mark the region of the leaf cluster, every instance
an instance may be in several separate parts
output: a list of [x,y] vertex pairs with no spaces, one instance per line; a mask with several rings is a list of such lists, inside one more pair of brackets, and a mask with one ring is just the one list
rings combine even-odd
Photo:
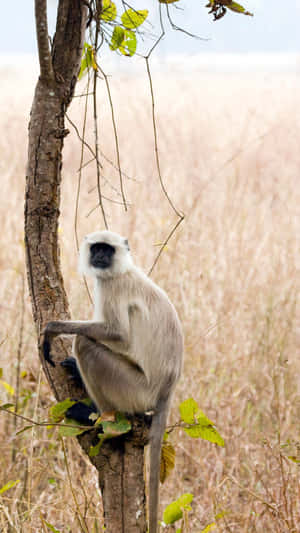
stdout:
[[[50,416],[54,423],[63,421],[59,428],[59,432],[60,436],[71,437],[77,436],[87,431],[97,428],[99,429],[98,437],[99,441],[96,445],[90,448],[89,453],[90,457],[93,457],[99,454],[101,446],[105,440],[120,436],[123,434],[128,433],[131,429],[131,424],[122,413],[117,412],[113,420],[102,419],[101,416],[97,418],[93,426],[84,426],[76,420],[67,417],[66,414],[69,408],[77,402],[67,399],[54,405],[50,410]],[[91,400],[87,399],[82,402],[89,404]],[[90,417],[90,418],[94,417],[94,412]]]
[[223,17],[226,13],[228,9],[234,12],[239,13],[250,16],[254,15],[248,11],[240,4],[234,1],[230,0],[210,0],[206,6],[209,10],[209,13],[213,13],[214,20],[218,20]]
[[[130,8],[126,10],[119,16],[116,4],[111,0],[102,0],[102,9],[100,15],[100,19],[101,23],[100,30],[104,41],[108,43],[110,49],[120,53],[125,56],[130,57],[136,53],[137,45],[137,33],[140,27],[145,21],[149,13],[147,9],[137,10]],[[98,70],[96,59],[97,51],[93,45],[86,42],[84,45],[79,78],[80,80],[89,69]]]
[[207,440],[220,446],[224,446],[224,441],[216,429],[212,421],[208,419],[201,409],[199,407],[196,401],[192,398],[190,398],[181,403],[179,408],[182,421],[184,422],[183,428],[187,435],[193,438],[201,438]]

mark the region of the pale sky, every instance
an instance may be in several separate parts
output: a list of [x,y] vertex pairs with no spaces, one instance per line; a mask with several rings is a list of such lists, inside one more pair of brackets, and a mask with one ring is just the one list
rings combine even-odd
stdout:
[[[175,53],[194,54],[212,52],[242,53],[261,52],[300,52],[300,0],[290,0],[286,2],[279,0],[240,0],[244,7],[255,13],[255,17],[248,17],[230,12],[221,20],[214,23],[204,7],[208,0],[181,0],[170,7],[173,19],[176,24],[195,34],[210,39],[206,41],[201,41],[189,38],[181,33],[169,30],[167,35],[159,48],[159,54],[163,55]],[[14,15],[12,20],[11,13],[12,3],[2,1],[1,10],[0,54],[36,54],[36,46],[34,24],[34,0],[15,0],[13,4]],[[159,19],[155,16],[158,0],[128,0],[134,7],[146,8],[150,11],[149,20],[154,22]],[[53,32],[53,22],[55,18],[56,0],[48,0],[49,12],[49,24]],[[159,30],[153,30],[149,25],[149,31],[159,34]],[[151,40],[146,40],[145,46],[151,46]]]

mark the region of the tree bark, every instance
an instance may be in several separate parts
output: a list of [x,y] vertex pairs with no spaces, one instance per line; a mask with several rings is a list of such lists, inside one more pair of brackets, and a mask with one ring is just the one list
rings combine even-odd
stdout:
[[[28,162],[26,176],[25,211],[25,239],[27,274],[33,313],[37,334],[40,359],[47,377],[56,397],[60,401],[68,397],[79,398],[85,395],[67,377],[60,364],[53,368],[46,364],[41,353],[41,334],[48,320],[65,319],[71,318],[61,273],[58,240],[58,222],[60,211],[60,193],[63,139],[69,133],[65,128],[65,112],[72,99],[80,66],[87,16],[86,2],[79,0],[59,0],[56,30],[51,51],[49,47],[47,21],[47,0],[35,0],[36,23],[40,65],[40,75],[36,88],[32,107],[29,128]],[[91,460],[99,472],[99,481],[103,499],[105,524],[107,533],[146,533],[146,522],[144,474],[144,446],[147,440],[148,430],[147,425],[137,417],[133,422],[133,430],[128,436],[107,442],[103,446],[100,454]],[[57,340],[52,344],[56,362],[62,360],[70,354],[71,344],[67,341]],[[79,437],[79,442],[87,453],[95,437],[95,430]]]

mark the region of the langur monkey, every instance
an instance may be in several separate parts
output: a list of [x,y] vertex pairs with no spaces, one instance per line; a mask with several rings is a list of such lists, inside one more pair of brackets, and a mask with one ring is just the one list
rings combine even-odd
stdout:
[[134,265],[126,239],[115,233],[106,230],[92,233],[86,236],[80,248],[79,261],[79,268],[81,272],[94,278],[94,316],[92,321],[53,321],[48,323],[45,329],[43,347],[45,359],[53,366],[50,350],[51,339],[60,334],[75,334],[74,354],[81,377],[89,395],[100,412],[115,410],[130,414],[154,411],[150,434],[149,524],[149,533],[157,533],[157,520],[161,447],[172,393],[181,373],[183,350],[183,336],[180,322],[174,307],[163,290]]

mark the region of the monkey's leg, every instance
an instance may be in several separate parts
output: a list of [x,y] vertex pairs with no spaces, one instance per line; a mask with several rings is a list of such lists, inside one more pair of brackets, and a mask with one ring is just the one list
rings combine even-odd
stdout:
[[84,384],[77,365],[75,357],[70,356],[60,362],[60,364],[68,373],[70,377],[78,387],[85,388]]
[[85,337],[77,336],[75,343],[75,351],[81,375],[89,394],[100,411],[118,410],[123,412],[132,413],[142,413],[150,409],[154,408],[156,399],[155,393],[149,386],[149,384],[142,370],[136,365],[128,360],[124,355],[113,352],[108,348]]
[[[91,414],[97,414],[97,409],[94,403],[91,400],[91,405],[87,405],[85,402],[78,401],[66,411],[66,416],[86,425],[93,425],[94,422],[89,418]],[[81,388],[86,390],[81,376],[79,371],[75,357],[69,356],[59,364],[69,373],[69,379],[72,379],[76,385]]]

